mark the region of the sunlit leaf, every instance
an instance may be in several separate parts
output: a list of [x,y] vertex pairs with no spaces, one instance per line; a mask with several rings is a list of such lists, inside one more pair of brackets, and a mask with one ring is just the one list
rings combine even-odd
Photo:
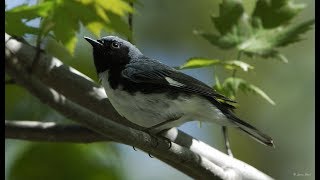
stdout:
[[232,67],[234,67],[232,68],[238,67],[242,69],[244,71],[248,71],[250,69],[254,69],[254,67],[242,61],[236,60],[232,60],[230,61],[224,61],[221,63]]
[[196,58],[190,58],[190,59],[186,61],[186,63],[180,66],[180,69],[184,69],[197,68],[205,67],[213,65],[221,62],[221,60],[215,59]]
[[104,24],[100,22],[96,21],[97,22],[91,22],[87,23],[86,27],[87,27],[88,30],[92,32],[95,36],[99,37],[102,29],[104,28]]
[[33,6],[25,5],[21,5],[8,10],[5,13],[5,31],[10,34],[13,35],[18,36],[22,36],[25,34],[35,34],[39,33],[39,28],[37,27],[32,27],[26,24],[28,21],[37,18],[41,17],[43,18],[47,17],[49,13],[51,8],[53,7],[53,3],[51,2],[45,2],[38,5]]
[[20,5],[11,9],[6,11],[6,16],[10,16],[16,18],[29,20],[40,17],[47,17],[50,11],[54,4],[53,2],[47,1],[49,2],[45,2],[35,5],[31,6],[26,4],[24,5]]
[[122,16],[126,15],[129,12],[133,12],[133,10],[129,5],[129,4],[123,1],[117,0],[97,0],[95,1],[97,5],[102,7],[103,8],[107,11],[109,11],[117,15]]
[[236,68],[240,68],[244,71],[248,71],[249,69],[253,69],[254,67],[242,61],[236,60],[226,60],[226,61],[215,59],[197,58],[190,58],[187,62],[179,67],[179,69],[184,69],[197,68],[206,67],[214,65],[226,66],[224,67],[233,69]]
[[229,96],[224,92],[224,90],[222,84],[221,85],[219,78],[217,77],[219,76],[215,74],[214,76],[215,82],[214,87],[213,85],[213,90],[214,88],[217,92],[226,96],[229,98],[233,98]]
[[[129,28],[124,17],[129,13],[133,13],[133,8],[126,2],[122,0],[63,0],[55,1],[45,0],[33,5],[24,5],[16,7],[6,11],[6,30],[9,34],[21,36],[27,33],[34,33],[42,38],[50,34],[58,42],[62,43],[69,53],[73,55],[76,46],[77,38],[77,34],[80,30],[81,25],[83,25],[96,36],[100,36],[100,32],[103,30],[110,32],[117,32],[128,37],[130,35]],[[28,27],[26,24],[27,20],[35,19],[41,17],[40,27]]]

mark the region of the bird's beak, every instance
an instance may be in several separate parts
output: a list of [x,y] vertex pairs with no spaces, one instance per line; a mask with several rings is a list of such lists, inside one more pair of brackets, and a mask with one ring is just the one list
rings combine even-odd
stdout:
[[98,41],[91,38],[85,36],[84,39],[85,39],[94,47],[103,46],[103,44]]

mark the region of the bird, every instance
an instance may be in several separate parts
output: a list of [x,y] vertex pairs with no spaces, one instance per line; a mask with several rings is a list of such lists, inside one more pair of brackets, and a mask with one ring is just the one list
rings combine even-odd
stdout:
[[134,45],[127,41],[117,36],[106,36],[96,40],[88,37],[83,38],[91,44],[93,51],[93,59],[95,68],[99,79],[112,105],[119,114],[133,123],[142,127],[148,132],[154,134],[167,130],[173,127],[177,127],[187,122],[196,120],[204,122],[216,123],[223,126],[238,128],[254,139],[263,144],[269,146],[274,147],[273,139],[245,121],[237,117],[234,112],[235,107],[233,104],[236,102],[219,93],[206,84],[174,68],[164,64],[157,60],[146,56]]

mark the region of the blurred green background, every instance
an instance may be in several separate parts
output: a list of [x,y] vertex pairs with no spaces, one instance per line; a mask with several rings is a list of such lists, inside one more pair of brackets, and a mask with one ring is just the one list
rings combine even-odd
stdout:
[[[237,100],[240,106],[236,112],[241,118],[246,120],[274,138],[276,149],[263,146],[237,130],[230,129],[231,146],[235,157],[251,165],[277,179],[315,179],[315,83],[314,79],[315,51],[314,30],[310,30],[303,36],[305,40],[281,49],[289,61],[288,65],[272,59],[243,59],[255,66],[255,70],[248,73],[238,73],[237,75],[260,87],[276,102],[277,106],[272,106],[258,96],[244,94],[240,93]],[[31,142],[7,139],[5,143],[5,176],[7,180],[76,179],[128,179],[132,180],[145,179],[191,179],[185,175],[154,158],[152,159],[146,154],[140,151],[134,151],[132,147],[113,143],[67,144]],[[237,53],[222,51],[213,47],[208,42],[192,33],[193,29],[213,30],[210,20],[210,14],[217,14],[219,1],[207,0],[198,1],[194,0],[177,1],[163,0],[140,0],[140,4],[136,5],[137,11],[134,17],[134,41],[138,48],[146,55],[160,60],[164,63],[173,66],[177,66],[183,64],[187,58],[197,56],[226,59],[235,58]],[[69,121],[27,93],[23,88],[13,85],[7,85],[5,89],[5,118],[12,120]],[[84,29],[79,35],[79,39],[74,57],[69,56],[54,42],[48,42],[47,51],[59,57],[63,62],[72,66],[94,79],[97,80],[92,60],[92,51],[90,46],[81,36],[94,36]],[[201,129],[196,121],[182,125],[180,129],[220,150],[224,150],[220,125],[212,124],[202,124]],[[210,85],[214,85],[213,70],[209,68],[186,70],[184,72]],[[306,9],[294,20],[298,22],[308,19],[314,18],[314,0],[296,0],[307,4]],[[14,6],[21,1],[6,1],[7,6]],[[223,71],[217,71],[219,75],[223,77]],[[250,5],[254,1],[246,0]],[[304,174],[296,177],[295,174]]]

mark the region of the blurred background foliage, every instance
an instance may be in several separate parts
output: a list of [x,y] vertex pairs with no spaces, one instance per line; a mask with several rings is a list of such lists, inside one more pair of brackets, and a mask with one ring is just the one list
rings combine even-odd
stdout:
[[[257,143],[236,130],[230,129],[231,146],[235,157],[246,162],[277,179],[293,179],[296,174],[303,174],[303,179],[315,179],[314,158],[314,122],[315,118],[314,77],[314,30],[307,31],[313,23],[314,13],[314,0],[294,1],[288,0],[258,0],[245,0],[241,1],[231,0],[218,1],[208,0],[199,1],[191,0],[180,1],[160,0],[78,0],[38,1],[30,0],[20,1],[6,1],[6,32],[19,37],[23,36],[30,44],[40,47],[97,81],[97,78],[93,64],[90,45],[83,40],[83,36],[97,37],[113,34],[126,38],[132,36],[135,43],[145,55],[156,58],[169,65],[182,69],[186,73],[203,81],[232,98],[236,99],[239,104],[236,111],[238,115],[273,137],[277,148],[272,149]],[[6,158],[5,171],[6,179],[158,179],[188,179],[188,177],[156,159],[150,159],[147,155],[128,146],[110,143],[76,144],[67,144],[32,142],[7,139],[5,148]],[[14,85],[5,85],[5,119],[10,120],[27,120],[63,122],[68,120],[30,95],[21,87]],[[220,126],[213,124],[204,124],[200,129],[195,121],[183,125],[180,129],[224,151],[223,141]],[[127,14],[133,12],[133,35],[129,30],[127,22]],[[304,40],[286,47],[288,44],[302,38]],[[245,92],[254,92],[264,99],[259,98]],[[129,2],[134,2],[135,8],[130,7]],[[205,67],[201,69],[193,68]]]

